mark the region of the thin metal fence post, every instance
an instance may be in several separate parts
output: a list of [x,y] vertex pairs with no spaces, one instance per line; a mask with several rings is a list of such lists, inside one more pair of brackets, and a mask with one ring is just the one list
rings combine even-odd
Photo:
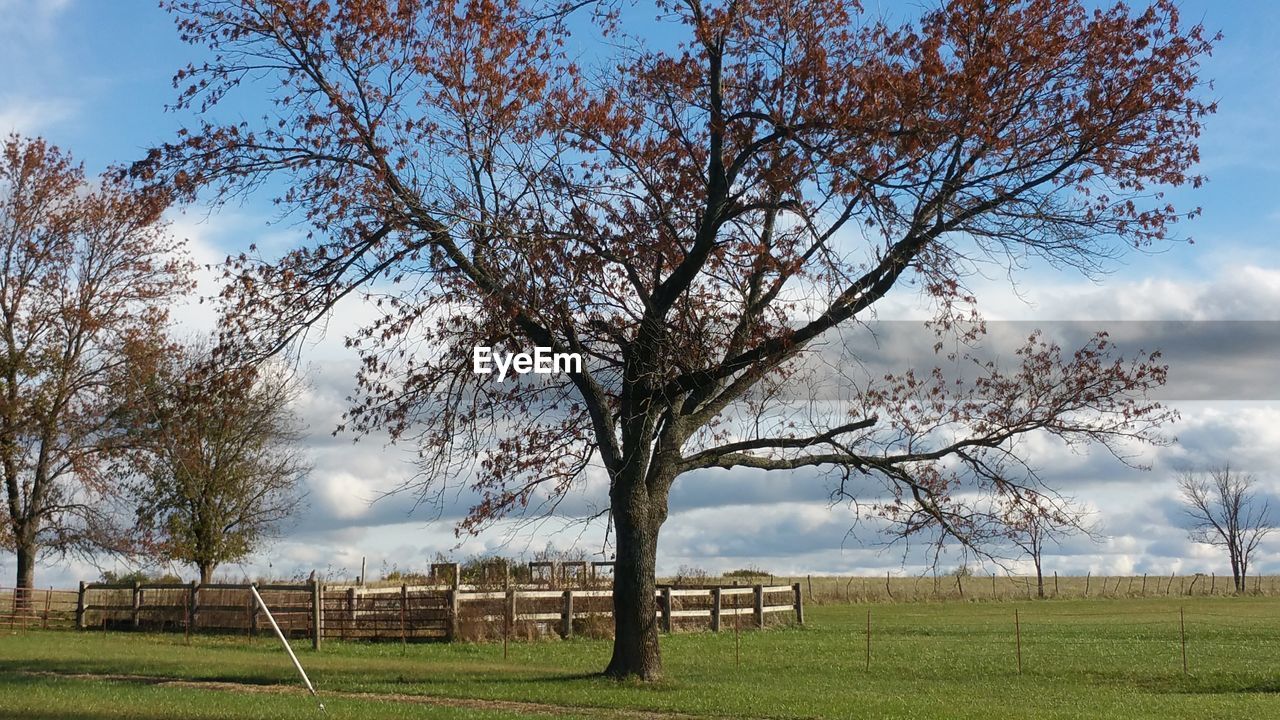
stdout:
[[865,648],[865,668],[868,673],[870,671],[871,657],[871,647],[872,643],[871,634],[872,633],[871,616],[872,612],[870,607],[868,607],[866,613]]
[[735,594],[733,603],[734,617],[735,653],[735,667],[740,669],[740,619],[741,617],[739,605],[740,606],[739,600],[740,594]]
[[1017,659],[1017,664],[1018,674],[1022,676],[1023,670],[1021,634],[1020,629],[1020,619],[1018,610],[1015,608],[1015,629],[1016,637]]
[[503,656],[504,660],[509,658],[509,642],[510,636],[514,629],[515,623],[515,614],[516,592],[513,588],[506,591],[506,598],[504,612]]
[[1184,608],[1180,606],[1179,610],[1180,622],[1181,648],[1181,652],[1184,675],[1189,674],[1187,654],[1187,641],[1186,636],[1185,613]]

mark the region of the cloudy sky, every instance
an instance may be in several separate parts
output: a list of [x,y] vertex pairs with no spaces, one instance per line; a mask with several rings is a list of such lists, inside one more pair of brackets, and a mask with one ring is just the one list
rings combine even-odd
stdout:
[[[1174,201],[1203,207],[1203,216],[1184,229],[1195,242],[1173,244],[1159,254],[1129,256],[1102,278],[1093,280],[1035,267],[1015,278],[993,277],[974,281],[986,318],[1049,325],[1066,321],[1125,328],[1133,347],[1165,347],[1172,370],[1167,400],[1182,412],[1174,446],[1144,451],[1151,472],[1129,470],[1102,453],[1072,452],[1052,446],[1035,447],[1035,459],[1047,480],[1092,509],[1105,537],[1101,541],[1071,540],[1045,562],[1059,573],[1228,572],[1217,552],[1189,542],[1172,481],[1178,469],[1225,463],[1263,478],[1269,492],[1280,492],[1280,392],[1273,359],[1280,356],[1280,254],[1274,241],[1280,210],[1280,54],[1271,35],[1280,24],[1280,5],[1263,0],[1225,3],[1181,2],[1185,19],[1199,20],[1226,36],[1203,69],[1221,106],[1202,139],[1203,168],[1211,183],[1200,192],[1175,194]],[[167,113],[173,71],[193,57],[152,0],[0,0],[0,131],[44,136],[82,159],[91,171],[139,158],[150,145],[168,139],[187,117]],[[314,464],[306,505],[283,540],[244,564],[223,569],[228,576],[324,571],[353,576],[366,556],[372,573],[392,568],[422,568],[438,553],[460,557],[488,553],[530,553],[550,546],[599,553],[602,528],[582,526],[569,518],[506,527],[459,541],[451,529],[467,498],[451,495],[440,505],[415,508],[412,496],[394,496],[372,502],[412,473],[403,450],[332,434],[352,387],[354,358],[342,349],[342,337],[366,313],[355,303],[339,309],[328,330],[304,352],[311,389],[299,408],[309,429],[308,451]],[[852,510],[828,504],[828,480],[820,474],[707,471],[679,480],[660,544],[659,570],[667,574],[685,565],[720,571],[754,564],[777,574],[921,572],[919,555],[881,546],[871,527],[855,526]],[[275,223],[264,202],[208,212],[196,206],[171,215],[174,232],[189,239],[196,260],[211,264],[253,242],[266,249],[287,246],[297,229]],[[39,570],[38,585],[68,585],[99,572],[88,565],[54,561]],[[879,314],[882,319],[921,318],[919,298],[903,288]],[[565,506],[582,513],[598,506],[606,484],[597,472]],[[175,310],[180,326],[196,329],[210,326],[209,308],[194,301]],[[1258,564],[1262,572],[1280,572],[1280,536],[1266,545]],[[13,575],[14,558],[0,553],[0,585]],[[212,293],[216,286],[206,279],[200,292]]]

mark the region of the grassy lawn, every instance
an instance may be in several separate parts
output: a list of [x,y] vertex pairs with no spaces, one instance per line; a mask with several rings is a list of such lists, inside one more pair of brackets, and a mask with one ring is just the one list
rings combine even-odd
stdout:
[[[638,710],[726,717],[813,718],[1197,718],[1280,717],[1280,599],[1169,599],[821,606],[808,608],[808,627],[741,633],[741,666],[735,666],[735,633],[678,635],[662,638],[667,681],[651,686],[620,684],[591,676],[607,662],[609,642],[586,640],[515,643],[505,661],[499,644],[420,645],[329,643],[318,656],[298,642],[299,655],[321,691],[527,702],[573,708],[591,718]],[[268,685],[297,683],[282,649],[266,640],[200,637],[185,647],[181,636],[54,632],[0,634],[0,717],[316,717],[314,704],[305,696],[217,691],[169,685],[54,677],[29,673],[114,674]],[[325,699],[332,717],[522,717],[537,713],[518,708],[440,707],[336,696]],[[1189,675],[1183,675],[1178,608],[1186,610]],[[1023,674],[1017,672],[1013,611],[1021,618]],[[866,609],[872,612],[872,665],[865,669]]]

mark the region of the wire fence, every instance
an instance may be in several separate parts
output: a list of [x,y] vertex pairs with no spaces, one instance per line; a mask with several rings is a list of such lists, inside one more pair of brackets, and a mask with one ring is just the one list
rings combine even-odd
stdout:
[[[1243,593],[1236,592],[1232,577],[1208,573],[1156,575],[1152,574],[1113,576],[1092,575],[1068,576],[1050,572],[1043,577],[1043,587],[1035,576],[968,573],[963,574],[852,576],[774,576],[742,577],[741,581],[785,584],[800,583],[807,601],[814,604],[963,601],[1006,601],[1042,598],[1053,599],[1094,599],[1258,596],[1280,596],[1280,576],[1247,576]],[[731,584],[736,578],[721,579],[721,584]]]
[[1097,610],[1068,611],[1059,606],[1021,603],[1012,607],[952,612],[942,609],[919,612],[904,611],[903,606],[869,604],[848,641],[865,670],[899,666],[905,657],[917,658],[922,654],[946,656],[949,663],[983,669],[1002,666],[1010,673],[1069,671],[1128,674],[1142,668],[1159,667],[1189,675],[1200,669],[1256,664],[1268,666],[1280,659],[1280,623],[1273,602],[1227,605],[1227,601],[1213,601],[1220,609],[1205,608],[1203,599],[1185,604],[1144,602],[1131,609],[1111,603]]

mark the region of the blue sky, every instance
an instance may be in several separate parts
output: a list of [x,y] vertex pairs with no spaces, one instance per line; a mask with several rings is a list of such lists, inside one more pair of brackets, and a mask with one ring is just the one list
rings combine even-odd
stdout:
[[[1280,27],[1280,3],[1223,2],[1180,2],[1185,22],[1200,20],[1225,36],[1202,70],[1221,105],[1201,140],[1203,167],[1211,182],[1200,191],[1175,193],[1176,203],[1203,207],[1203,217],[1183,227],[1196,244],[1174,244],[1159,254],[1129,256],[1097,282],[1039,267],[1023,275],[1016,294],[1002,277],[976,283],[987,317],[1036,320],[1231,319],[1280,320],[1280,257],[1274,239],[1280,211],[1280,53],[1273,40]],[[167,140],[190,116],[164,112],[174,95],[170,79],[177,68],[201,55],[179,41],[170,17],[149,0],[0,0],[0,131],[44,136],[82,159],[91,171],[138,159],[150,145]],[[314,345],[309,355],[314,388],[301,409],[313,432],[309,447],[316,461],[308,508],[281,544],[227,573],[291,572],[317,567],[352,572],[366,554],[372,567],[424,565],[437,551],[457,555],[573,544],[577,531],[532,530],[510,545],[502,532],[468,540],[457,549],[448,521],[433,522],[430,513],[410,516],[408,502],[367,502],[409,471],[398,451],[385,451],[375,440],[353,448],[348,439],[328,437],[350,388],[353,364],[340,347],[341,330],[360,316],[355,307],[340,310],[330,337]],[[1185,541],[1168,477],[1173,466],[1235,455],[1271,483],[1280,473],[1280,408],[1276,403],[1202,400],[1182,406],[1181,445],[1151,459],[1157,470],[1139,475],[1092,457],[1046,455],[1071,493],[1095,509],[1109,537],[1103,544],[1072,543],[1050,565],[1064,572],[1167,572],[1171,570],[1223,570],[1216,554]],[[847,535],[851,519],[846,509],[827,507],[821,482],[802,474],[768,482],[748,473],[690,478],[675,489],[672,518],[664,529],[660,567],[668,572],[686,564],[721,570],[753,563],[782,573],[918,571],[913,558],[862,546]],[[196,259],[208,263],[252,243],[288,242],[292,228],[272,226],[266,197],[210,215],[198,207],[173,216],[175,231],[190,238]],[[43,583],[65,584],[97,572],[83,565],[54,562],[43,570]],[[198,328],[209,323],[208,310],[192,303],[178,310],[179,323]],[[1267,547],[1262,569],[1280,573],[1280,547]],[[901,296],[895,308],[904,317],[913,314],[914,299]],[[580,501],[586,507],[604,480],[595,477]],[[12,558],[0,553],[0,584],[12,571]],[[580,543],[588,551],[598,549],[598,533],[589,532]],[[758,530],[743,532],[746,516]],[[227,120],[235,105],[219,110]]]

